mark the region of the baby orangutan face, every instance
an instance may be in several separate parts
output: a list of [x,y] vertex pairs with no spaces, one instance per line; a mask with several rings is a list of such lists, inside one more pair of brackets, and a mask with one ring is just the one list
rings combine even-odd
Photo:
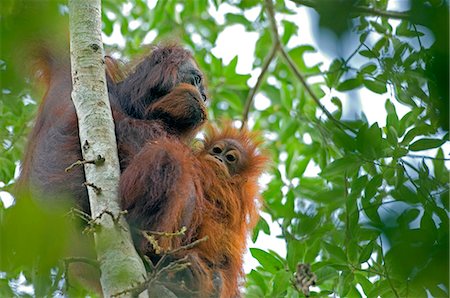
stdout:
[[227,176],[233,176],[240,173],[245,167],[246,163],[247,157],[241,144],[235,140],[231,139],[223,139],[214,143],[213,143],[211,147],[207,150],[207,154],[211,157],[209,159],[217,164],[223,171]]

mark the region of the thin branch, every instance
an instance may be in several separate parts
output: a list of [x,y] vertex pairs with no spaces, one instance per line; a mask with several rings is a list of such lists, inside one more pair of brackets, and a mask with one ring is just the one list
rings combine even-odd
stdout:
[[244,109],[242,121],[242,127],[240,128],[244,128],[247,122],[249,113],[250,107],[258,90],[264,79],[264,77],[267,71],[270,64],[274,58],[279,46],[279,43],[275,43],[271,49],[262,66],[262,69],[260,74],[255,85],[250,91],[247,97]]
[[[351,6],[350,13],[355,14],[362,14],[376,16],[385,17],[395,19],[410,19],[410,15],[408,13],[395,11],[383,10],[375,8],[368,7],[362,6]],[[321,1],[311,0],[290,0],[297,4],[303,5],[317,10],[319,6],[323,5]]]
[[282,55],[286,61],[288,65],[294,74],[301,83],[307,92],[318,106],[329,119],[336,123],[339,127],[344,128],[356,133],[354,129],[350,127],[333,117],[333,116],[321,103],[318,97],[314,93],[311,88],[306,81],[306,80],[300,72],[294,62],[285,50],[282,44],[279,36],[277,27],[275,19],[275,14],[273,5],[272,0],[266,0],[266,6],[268,13],[272,33],[274,41],[279,44],[279,49]]
[[170,255],[178,253],[180,251],[185,250],[189,250],[193,248],[199,244],[208,240],[208,239],[210,237],[206,236],[204,237],[186,245],[182,246],[179,247],[168,252],[166,253]]
[[379,275],[381,277],[386,278],[386,277],[385,273],[370,269],[362,269],[357,267],[350,263],[349,265],[353,271],[363,272],[371,274]]
[[389,284],[393,292],[396,297],[400,297],[393,284],[386,266],[386,261],[384,255],[383,248],[383,244],[382,237],[380,237],[380,244],[381,256],[383,263],[383,265],[385,273],[385,277]]
[[450,158],[442,158],[434,157],[430,156],[418,155],[407,154],[406,156],[412,158],[419,158],[423,159],[438,160],[449,161],[450,159]]
[[414,24],[412,24],[413,27],[416,34],[419,45],[421,50],[423,49],[423,47],[420,37],[419,33],[417,29],[417,26]]
[[[167,266],[161,267],[164,265],[165,261],[169,255],[175,254],[183,250],[188,250],[193,248],[203,242],[208,240],[208,236],[204,237],[186,245],[176,248],[165,253],[157,263],[152,269],[147,278],[144,282],[132,288],[127,289],[121,292],[114,295],[114,297],[129,293],[137,294],[141,293],[153,283],[159,280],[160,276],[167,271],[177,272],[185,269],[191,265],[189,261],[189,255],[187,255],[182,258],[171,261]],[[176,236],[175,233],[171,233],[173,237]],[[150,265],[151,263],[150,259],[149,261]],[[144,233],[143,231],[140,232]]]

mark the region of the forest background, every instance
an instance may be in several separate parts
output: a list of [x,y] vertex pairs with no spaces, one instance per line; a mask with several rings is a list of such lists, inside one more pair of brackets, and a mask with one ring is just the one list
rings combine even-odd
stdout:
[[[298,264],[308,263],[317,277],[316,287],[311,290],[311,296],[370,297],[415,297],[420,296],[449,297],[449,196],[448,187],[449,147],[448,142],[449,80],[448,1],[366,0],[353,1],[265,0],[209,1],[205,0],[148,2],[139,0],[123,1],[103,0],[103,29],[107,52],[126,60],[143,53],[143,45],[170,40],[177,41],[192,51],[208,79],[210,96],[209,115],[213,121],[224,117],[248,122],[252,128],[263,132],[273,161],[272,166],[263,179],[264,214],[253,234],[252,241],[269,234],[281,241],[284,249],[270,249],[249,243],[251,255],[258,265],[247,273],[246,297],[303,297],[304,293],[294,277]],[[58,261],[64,247],[65,226],[43,211],[37,212],[15,202],[11,194],[30,127],[42,94],[29,72],[31,61],[29,49],[41,40],[68,40],[68,9],[65,1],[8,1],[1,2],[0,103],[0,187],[2,202],[0,209],[0,296],[52,294],[61,290],[62,269]],[[245,32],[246,40],[230,39],[230,54],[217,51],[229,29]],[[38,257],[46,274],[37,276],[33,269]],[[251,48],[251,56],[235,55],[241,47]],[[300,17],[309,14],[309,24]]]

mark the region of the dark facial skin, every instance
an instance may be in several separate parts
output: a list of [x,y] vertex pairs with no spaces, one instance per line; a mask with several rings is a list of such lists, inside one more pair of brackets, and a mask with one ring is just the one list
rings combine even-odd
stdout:
[[192,85],[196,87],[200,93],[204,101],[208,100],[207,99],[206,90],[205,90],[203,74],[201,72],[198,68],[196,64],[193,60],[189,59],[189,60],[182,64],[179,69],[179,74],[178,79],[179,83],[187,83]]
[[242,154],[243,150],[242,146],[239,143],[232,139],[225,139],[215,143],[209,148],[208,153],[212,156],[219,162],[223,164],[228,170],[229,175],[232,176],[238,174],[245,167],[246,159],[245,155]]

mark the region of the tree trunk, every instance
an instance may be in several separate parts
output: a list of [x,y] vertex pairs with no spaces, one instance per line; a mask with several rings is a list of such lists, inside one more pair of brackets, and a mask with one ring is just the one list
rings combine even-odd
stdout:
[[[70,34],[71,62],[73,86],[72,97],[78,117],[79,133],[83,156],[83,160],[100,160],[95,164],[84,164],[92,216],[98,225],[95,231],[95,239],[96,249],[101,271],[101,283],[104,296],[107,297],[127,290],[144,281],[146,273],[144,266],[134,247],[127,223],[120,215],[120,208],[118,190],[120,173],[113,119],[109,102],[105,75],[103,45],[101,39],[101,0],[82,1],[78,0],[69,0],[70,16]],[[132,296],[130,291],[122,296]]]

